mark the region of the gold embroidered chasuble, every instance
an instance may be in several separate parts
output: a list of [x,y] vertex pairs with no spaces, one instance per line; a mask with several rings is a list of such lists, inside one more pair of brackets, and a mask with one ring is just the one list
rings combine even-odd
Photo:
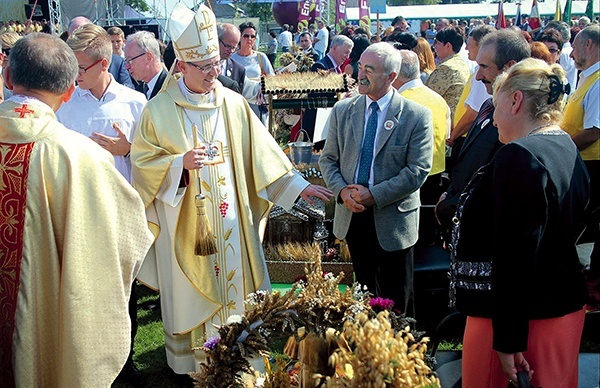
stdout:
[[[214,92],[203,98],[194,99],[185,90],[183,79],[171,81],[164,91],[151,100],[142,114],[141,122],[132,145],[132,170],[134,185],[140,192],[147,207],[148,218],[157,236],[155,245],[138,276],[139,280],[160,291],[169,365],[179,374],[195,370],[198,364],[191,366],[191,347],[202,346],[204,329],[214,332],[213,325],[223,324],[229,315],[243,313],[243,301],[248,293],[270,287],[261,244],[261,236],[272,201],[280,204],[287,201],[286,207],[291,207],[295,199],[308,183],[295,174],[290,173],[292,166],[275,141],[249,108],[243,97],[218,84]],[[207,257],[196,256],[194,252],[195,232],[197,218],[194,198],[197,192],[195,175],[191,172],[189,186],[174,196],[169,196],[168,191],[175,192],[181,176],[183,154],[193,147],[192,124],[198,126],[198,137],[202,143],[219,143],[223,163],[205,165],[200,171],[202,178],[202,191],[206,198],[207,213],[214,233],[217,238],[218,253]],[[203,120],[209,123],[202,127]]]
[[[146,223],[143,204],[138,194],[116,169],[111,155],[89,139],[66,128],[57,122],[53,111],[41,101],[24,96],[14,96],[0,105],[0,171],[4,184],[3,191],[25,188],[24,224],[16,224],[11,221],[15,209],[5,202],[0,211],[2,239],[14,239],[14,229],[22,232],[22,253],[18,259],[19,264],[8,273],[3,270],[6,260],[13,252],[0,252],[0,305],[12,297],[16,302],[13,325],[12,356],[15,387],[91,387],[110,386],[127,359],[130,341],[130,321],[128,313],[128,302],[132,283],[141,263],[153,240]],[[6,151],[22,144],[31,144],[28,162],[20,156]],[[16,294],[6,295],[11,279],[15,279],[16,270],[19,274]],[[15,180],[19,172],[28,169],[26,180]],[[3,324],[11,324],[3,316]]]

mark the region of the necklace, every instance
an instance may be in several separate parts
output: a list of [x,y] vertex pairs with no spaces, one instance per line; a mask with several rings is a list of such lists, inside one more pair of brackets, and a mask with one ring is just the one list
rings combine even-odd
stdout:
[[536,127],[529,131],[525,137],[528,137],[539,131],[544,128],[554,125],[553,123],[546,123],[548,124],[541,125]]

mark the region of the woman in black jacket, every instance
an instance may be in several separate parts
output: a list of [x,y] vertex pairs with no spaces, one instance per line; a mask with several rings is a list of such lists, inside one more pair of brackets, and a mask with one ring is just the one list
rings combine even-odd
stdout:
[[583,225],[584,213],[589,197],[589,177],[575,145],[567,134],[558,127],[564,94],[568,93],[564,71],[557,65],[550,66],[536,59],[526,59],[513,66],[504,74],[498,77],[494,86],[495,121],[503,147],[497,152],[493,160],[475,174],[461,195],[454,222],[453,235],[454,248],[451,258],[451,302],[468,317],[463,344],[463,387],[506,387],[507,382],[517,382],[517,371],[528,371],[534,386],[553,387],[577,387],[578,369],[578,353],[584,319],[585,287],[575,244]]

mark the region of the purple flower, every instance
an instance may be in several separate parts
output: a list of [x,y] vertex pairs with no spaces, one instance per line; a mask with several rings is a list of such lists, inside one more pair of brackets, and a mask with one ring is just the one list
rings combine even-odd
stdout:
[[220,339],[220,336],[218,335],[215,336],[210,338],[204,343],[203,348],[206,351],[211,350],[215,348]]
[[371,298],[369,302],[371,307],[375,310],[390,310],[392,309],[394,305],[394,301],[390,299],[378,297],[374,297],[376,298]]

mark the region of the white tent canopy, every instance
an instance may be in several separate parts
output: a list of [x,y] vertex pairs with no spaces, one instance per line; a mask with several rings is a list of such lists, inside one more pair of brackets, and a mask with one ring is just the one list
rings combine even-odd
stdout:
[[[391,21],[397,16],[402,16],[407,20],[418,20],[429,19],[434,21],[440,18],[457,19],[483,18],[487,16],[497,17],[498,11],[498,4],[486,3],[479,3],[477,4],[454,4],[432,5],[404,6],[387,6],[387,13],[379,15],[381,21]],[[556,6],[555,1],[547,1],[543,2],[538,2],[538,9],[541,16],[550,16],[555,14]],[[572,1],[572,15],[584,15],[587,4],[587,1]],[[502,6],[506,17],[515,17],[517,5],[513,3],[506,3]],[[359,21],[358,8],[347,8],[348,21]],[[529,15],[533,1],[528,1],[527,4],[521,4],[521,13]],[[594,14],[600,13],[600,0],[594,3]],[[371,13],[371,19],[376,20],[376,14]],[[566,1],[562,1],[563,7]]]

